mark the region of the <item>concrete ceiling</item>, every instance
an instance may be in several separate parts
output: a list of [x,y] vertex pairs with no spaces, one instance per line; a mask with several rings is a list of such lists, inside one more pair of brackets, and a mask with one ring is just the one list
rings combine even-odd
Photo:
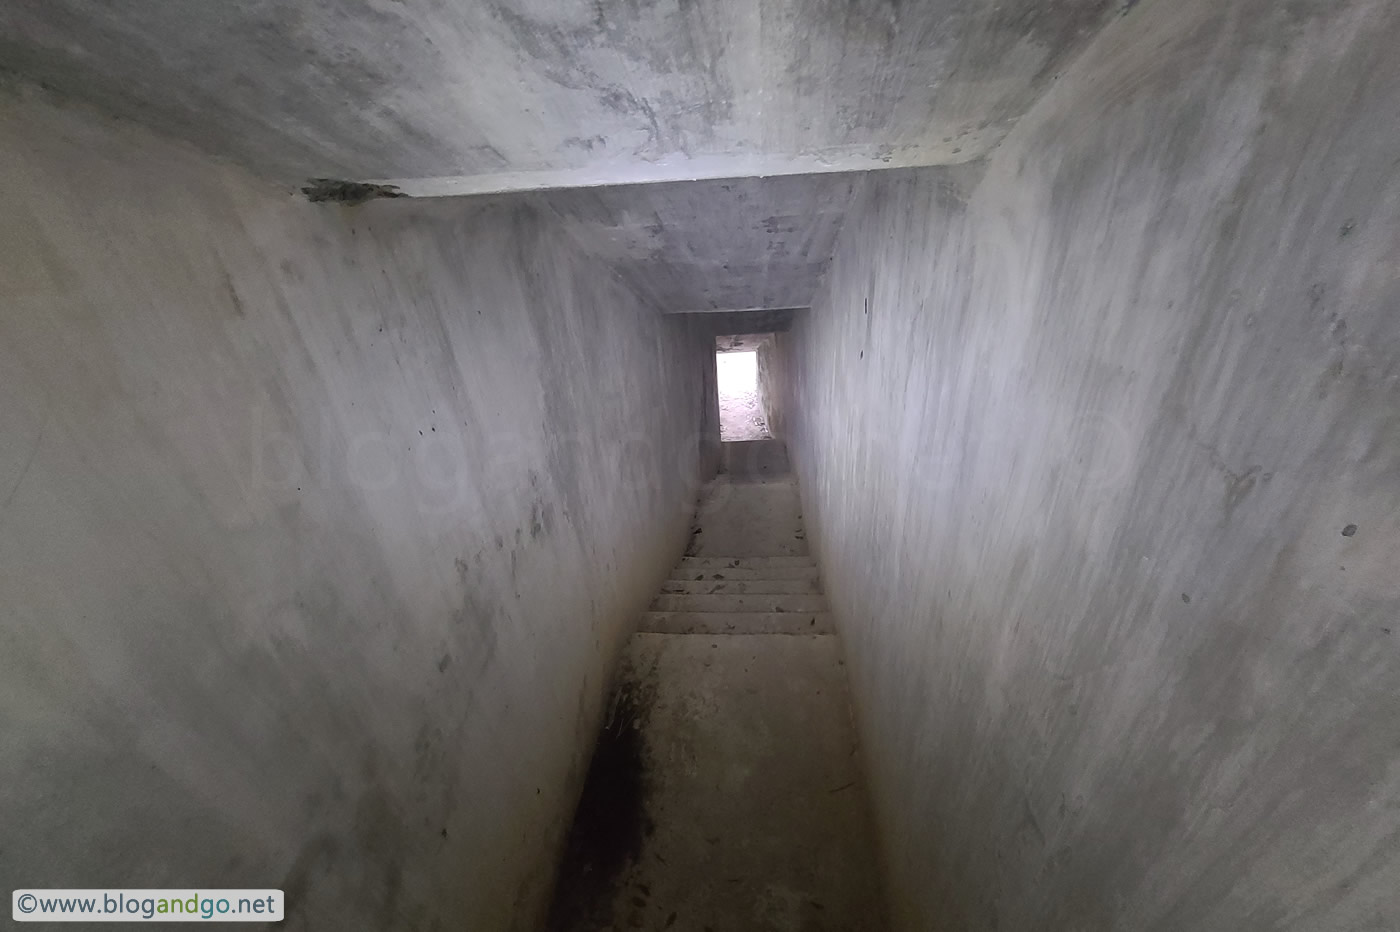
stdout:
[[462,194],[551,187],[836,171],[963,162],[985,156],[1099,26],[1130,0],[451,0],[135,0],[118,4],[85,0],[6,0],[0,7],[0,64],[57,90],[244,164],[271,179],[293,184],[312,176],[395,181],[411,194]]
[[812,303],[820,277],[830,256],[859,174],[821,174],[812,176],[737,179],[573,189],[540,194],[588,253],[611,264],[643,297],[665,312],[807,307]]
[[773,334],[769,333],[749,334],[735,334],[716,337],[716,352],[722,354],[740,352],[755,352],[773,338]]
[[789,330],[797,317],[807,312],[809,308],[785,308],[735,312],[713,313],[693,312],[687,315],[693,322],[699,324],[701,330],[717,337],[728,335],[759,334],[782,332]]
[[[811,305],[860,174],[872,169],[970,163],[987,154],[1100,26],[1131,0],[481,0],[135,0],[3,0],[0,4],[0,67],[244,165],[266,178],[296,186],[311,177],[394,183],[415,196],[525,192],[559,217],[579,242],[663,312],[793,308]],[[743,316],[709,319],[718,332],[761,332],[770,319]]]

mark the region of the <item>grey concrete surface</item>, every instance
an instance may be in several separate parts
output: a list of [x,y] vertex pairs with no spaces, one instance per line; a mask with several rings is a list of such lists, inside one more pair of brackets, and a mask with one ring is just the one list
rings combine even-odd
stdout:
[[[769,439],[765,440],[735,441],[721,443],[719,469],[726,480],[736,483],[773,478],[779,481],[789,474],[790,466],[789,457],[785,444],[779,439]],[[764,398],[765,409],[771,407]],[[760,395],[762,400],[763,389],[760,382]]]
[[819,594],[745,593],[713,592],[684,594],[662,593],[653,600],[652,609],[656,611],[789,612],[803,612],[826,611],[825,598]]
[[686,562],[684,568],[721,566],[736,562],[741,566],[773,565],[730,558],[791,557],[794,565],[801,565],[809,551],[801,518],[798,490],[789,476],[756,480],[734,481],[724,475],[709,484],[699,508],[687,553],[688,557],[710,558],[703,564]]
[[[774,439],[783,442],[786,452],[786,441],[790,428],[791,408],[794,402],[792,386],[796,373],[790,345],[779,346],[776,340],[770,338],[756,348],[759,393],[765,421]],[[858,349],[858,354],[864,350]]]
[[732,334],[718,337],[715,342],[717,354],[722,355],[735,352],[756,352],[766,342],[771,341],[772,333],[761,334]]
[[836,630],[830,612],[800,612],[648,611],[641,616],[638,627],[640,632],[682,635],[707,634],[736,635],[792,635],[831,634]]
[[669,312],[689,314],[697,324],[708,326],[716,336],[760,336],[767,333],[788,330],[796,316],[806,311],[807,307],[773,308],[754,307],[745,309],[695,310]]
[[[675,770],[659,797],[751,829],[781,805],[749,808],[776,784],[856,766],[832,639],[793,635],[840,627],[898,929],[1390,932],[1400,927],[1400,7],[1386,0],[10,3],[0,6],[0,879],[34,886],[283,886],[293,905],[288,927],[536,929],[626,624],[638,617],[683,546],[698,480],[724,469],[666,596],[821,593],[820,558],[832,612],[645,612],[641,624],[671,631],[786,631],[751,665],[642,652],[649,669],[672,669],[653,739]],[[792,881],[741,874],[735,896],[692,870],[617,902],[627,922],[701,928],[860,926],[869,880],[865,827],[836,820],[797,827],[782,855],[767,835],[727,864],[825,852],[814,833],[850,831],[856,888],[832,886],[827,860]],[[767,422],[792,449],[814,539],[810,553],[782,443],[719,445],[713,336],[779,332],[759,350]],[[398,180],[413,194],[628,183],[620,189],[310,206],[285,188],[310,176]],[[772,749],[754,796],[703,807],[705,792],[743,788],[756,750]],[[677,864],[707,852],[673,819],[654,835]],[[648,186],[639,183],[817,171],[821,177]],[[783,705],[819,685],[826,698],[803,712]],[[691,795],[693,774],[741,774]]]
[[668,313],[757,308],[785,309],[809,306],[828,260],[859,174],[826,174],[769,178],[746,178],[661,184],[624,185],[551,192],[548,197],[585,249],[617,268],[639,293]]
[[[691,612],[645,612],[626,653],[610,726],[601,741],[573,829],[550,932],[601,932],[622,929],[794,932],[883,930],[886,925],[867,796],[840,649],[821,595],[747,597],[721,593],[671,596],[663,590],[658,605],[679,597],[692,601]],[[731,515],[745,504],[719,485],[708,490],[699,515],[702,535],[717,521],[738,553],[770,553],[772,536],[755,523],[736,524]],[[811,558],[788,556],[684,558],[671,575],[682,582],[698,564],[721,571],[734,562],[753,570],[812,569]],[[784,529],[797,521],[796,495],[786,498],[787,508],[759,509]],[[820,614],[794,611],[796,599]]]
[[680,567],[682,579],[709,581],[737,580],[742,581],[793,580],[813,580],[820,574],[809,556],[800,564],[784,564],[755,567],[752,560],[700,561],[701,565],[696,565],[692,558],[687,558]]
[[807,309],[803,308],[766,308],[743,310],[703,311],[681,311],[691,322],[692,326],[705,330],[717,338],[728,336],[746,336],[755,337],[770,333],[788,330],[798,315],[805,313]]
[[890,0],[808,0],[623,3],[585,0],[475,0],[468,2],[354,0],[338,3],[227,0],[214,4],[167,0],[108,5],[79,0],[10,0],[0,8],[0,60],[6,68],[245,165],[273,180],[295,184],[311,176],[396,181],[414,194],[475,193],[535,188],[819,172],[968,161],[988,153],[1096,31],[1123,6],[1114,0],[895,3]]
[[1400,929],[1400,420],[1400,119],[1400,7],[1390,2],[1283,3],[1184,1],[1140,3],[1106,31],[996,150],[979,184],[937,169],[873,177],[843,229],[824,295],[780,342],[791,391],[778,401],[829,596],[848,652],[859,728],[868,756],[898,929],[1366,932]]
[[691,579],[681,578],[663,583],[662,593],[723,593],[742,594],[765,593],[803,593],[820,591],[819,582],[815,578],[801,579],[741,579],[737,580]]
[[866,793],[838,643],[834,636],[731,635],[718,637],[638,633],[625,656],[624,682],[635,684],[652,696],[642,730],[651,766],[647,810],[655,827],[636,863],[617,885],[612,924],[595,929],[747,930],[774,932],[826,929],[868,932],[885,929]]
[[[786,578],[776,575],[786,571],[802,574],[803,579],[814,570],[812,557],[800,555],[747,554],[738,556],[685,556],[678,565],[680,570],[687,572],[694,571],[718,578],[722,574],[729,574],[729,578],[743,578],[739,574],[747,572],[763,574],[746,578]],[[797,505],[800,497],[793,491],[779,487],[758,492],[780,498],[782,505],[774,508]],[[801,531],[800,515],[792,516],[790,506],[784,517],[790,524],[785,530]],[[703,504],[699,512],[702,516],[715,513],[724,506],[713,503],[713,498]],[[729,545],[745,549],[769,549],[767,545],[761,548],[732,541]],[[773,486],[787,485],[791,489],[791,480],[786,478],[773,482]]]
[[0,171],[6,195],[0,241],[0,885],[47,887],[280,887],[288,897],[287,929],[537,929],[622,639],[685,546],[706,412],[713,407],[712,335],[659,314],[586,254],[545,214],[515,200],[442,203],[383,201],[356,208],[314,206],[177,145],[32,95],[0,99]]

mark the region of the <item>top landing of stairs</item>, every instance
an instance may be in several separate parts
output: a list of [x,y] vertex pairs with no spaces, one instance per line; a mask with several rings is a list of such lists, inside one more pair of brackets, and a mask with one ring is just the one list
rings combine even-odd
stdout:
[[758,480],[785,476],[791,471],[785,443],[780,440],[768,439],[751,441],[726,441],[721,444],[720,474],[735,480]]

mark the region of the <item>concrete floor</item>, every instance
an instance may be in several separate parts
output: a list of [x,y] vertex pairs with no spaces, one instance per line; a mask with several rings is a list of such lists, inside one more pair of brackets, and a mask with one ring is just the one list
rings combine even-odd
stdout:
[[723,477],[711,483],[701,503],[687,554],[694,557],[785,556],[807,556],[809,552],[801,519],[797,488],[790,475],[771,479],[739,480]]
[[552,928],[573,932],[636,928],[684,932],[862,930],[884,929],[873,838],[839,642],[830,630],[815,566],[805,551],[796,487],[791,479],[722,478],[711,487],[700,509],[699,533],[627,647],[613,722],[598,748],[560,882]]

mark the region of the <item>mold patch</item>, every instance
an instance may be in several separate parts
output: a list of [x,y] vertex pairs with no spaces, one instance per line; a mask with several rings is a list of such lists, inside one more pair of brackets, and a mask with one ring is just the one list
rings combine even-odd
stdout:
[[311,202],[331,202],[349,205],[357,205],[376,198],[397,198],[407,196],[394,185],[381,184],[324,178],[313,178],[301,190]]
[[628,867],[635,863],[653,826],[647,811],[648,788],[645,741],[642,731],[654,699],[653,692],[633,682],[620,687],[596,746],[568,838],[547,926],[550,932],[582,928],[611,928],[612,903]]

